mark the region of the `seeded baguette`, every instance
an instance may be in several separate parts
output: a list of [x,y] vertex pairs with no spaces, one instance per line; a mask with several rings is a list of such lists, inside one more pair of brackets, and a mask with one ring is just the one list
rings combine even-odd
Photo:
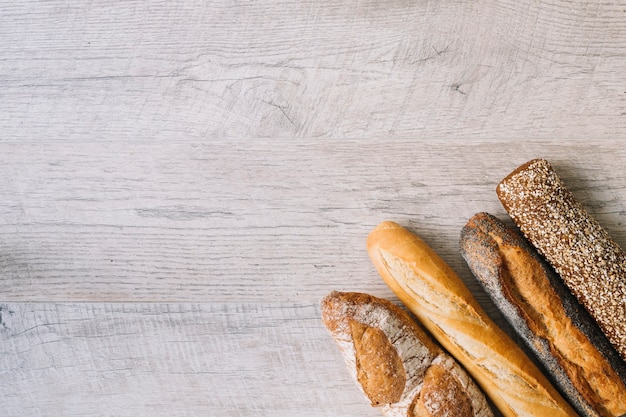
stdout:
[[596,321],[624,360],[626,360],[626,254],[601,226],[583,207],[565,186],[549,162],[544,159],[534,159],[519,167],[498,184],[496,193],[506,210],[525,236],[555,269],[567,286]]
[[367,294],[339,292],[333,291],[323,299],[321,305],[322,319],[338,346],[358,386],[374,407],[379,407],[385,417],[494,417],[483,394],[464,370],[428,336],[406,312],[391,302]]
[[578,416],[520,347],[490,319],[461,280],[445,262],[420,238],[394,222],[382,222],[370,234],[367,241],[369,255],[385,282],[442,346],[466,369],[505,417],[533,416],[538,417]]
[[461,232],[460,245],[461,253],[473,273],[513,328],[547,369],[556,385],[580,414],[586,417],[617,417],[626,412],[626,365],[593,320],[565,286],[549,265],[545,263],[527,241],[497,218],[487,213],[478,213],[469,220]]

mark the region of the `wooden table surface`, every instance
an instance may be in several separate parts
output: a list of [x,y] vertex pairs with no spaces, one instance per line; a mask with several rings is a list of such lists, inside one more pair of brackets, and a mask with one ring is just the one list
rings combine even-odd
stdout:
[[537,157],[548,158],[583,205],[626,247],[626,2],[520,1],[237,1],[18,2],[1,0],[0,5],[0,415],[5,416],[378,416],[358,391],[320,319],[319,300],[331,290],[363,291],[398,302],[376,273],[365,252],[365,236],[381,220],[395,220],[420,235],[458,272],[495,320],[504,324],[458,254],[459,230],[473,214],[482,210],[508,219],[493,191],[499,180],[524,161]]

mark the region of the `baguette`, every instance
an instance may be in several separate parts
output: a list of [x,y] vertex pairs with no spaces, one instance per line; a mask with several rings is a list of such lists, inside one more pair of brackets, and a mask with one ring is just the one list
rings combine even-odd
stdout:
[[362,293],[344,293],[333,291],[323,299],[321,305],[322,319],[341,351],[358,385],[374,407],[379,407],[384,416],[391,417],[493,417],[485,397],[465,371],[428,336],[406,312],[391,302]]
[[490,319],[461,280],[445,262],[420,238],[393,222],[383,222],[370,233],[367,243],[369,255],[385,282],[439,342],[473,377],[504,416],[561,417],[578,415],[574,411],[518,345]]
[[534,159],[516,169],[498,184],[496,191],[501,202],[511,217],[526,237],[554,268],[571,291],[594,318],[625,361],[626,359],[626,254],[601,226],[582,206],[565,186],[548,161],[544,159]]
[[556,385],[580,414],[586,417],[617,417],[626,412],[626,365],[592,319],[564,285],[560,279],[526,241],[497,218],[487,213],[478,213],[470,219],[462,230],[460,242],[461,253],[471,270],[508,321],[549,372]]

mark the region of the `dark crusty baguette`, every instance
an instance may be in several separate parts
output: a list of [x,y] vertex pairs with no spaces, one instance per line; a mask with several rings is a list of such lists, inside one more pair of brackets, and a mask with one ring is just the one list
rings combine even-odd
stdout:
[[550,267],[544,262],[527,241],[494,216],[486,213],[478,213],[470,219],[461,232],[460,246],[462,255],[473,273],[508,321],[553,377],[555,383],[583,417],[616,417],[626,413],[626,365],[595,323]]
[[460,278],[454,272],[430,247],[417,236],[394,222],[382,222],[370,233],[367,243],[370,258],[386,283],[434,337],[474,378],[505,417],[554,417],[577,416],[577,414],[519,346],[489,318]]
[[428,336],[406,312],[391,302],[367,294],[339,292],[334,291],[324,298],[321,304],[323,321],[340,349],[348,366],[359,386],[373,406],[379,407],[386,417],[493,417],[492,413],[483,394],[463,369]]
[[594,318],[625,361],[626,359],[626,254],[601,226],[582,206],[565,186],[548,161],[544,159],[535,159],[519,167],[498,184],[496,192],[506,210],[525,236],[554,268],[571,291]]

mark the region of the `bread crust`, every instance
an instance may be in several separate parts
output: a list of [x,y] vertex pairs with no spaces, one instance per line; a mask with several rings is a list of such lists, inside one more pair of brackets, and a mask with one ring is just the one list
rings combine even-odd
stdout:
[[322,319],[338,346],[357,384],[373,406],[379,407],[385,417],[494,417],[484,395],[464,370],[432,340],[406,312],[391,302],[363,293],[333,291],[321,301]]
[[552,270],[530,245],[527,241],[497,218],[487,213],[478,213],[471,218],[462,230],[460,242],[461,253],[471,270],[508,321],[549,372],[552,379],[580,414],[587,417],[615,417],[626,413],[626,365],[593,320]]
[[439,342],[474,378],[505,417],[517,417],[521,416],[546,417],[577,416],[576,412],[567,403],[520,347],[490,319],[458,276],[431,248],[418,237],[394,222],[382,222],[370,233],[367,243],[370,257],[385,282]]
[[601,226],[582,206],[565,186],[548,161],[544,159],[534,159],[517,168],[497,185],[496,192],[502,204],[524,235],[555,269],[570,290],[596,321],[624,360],[626,360],[626,254]]

